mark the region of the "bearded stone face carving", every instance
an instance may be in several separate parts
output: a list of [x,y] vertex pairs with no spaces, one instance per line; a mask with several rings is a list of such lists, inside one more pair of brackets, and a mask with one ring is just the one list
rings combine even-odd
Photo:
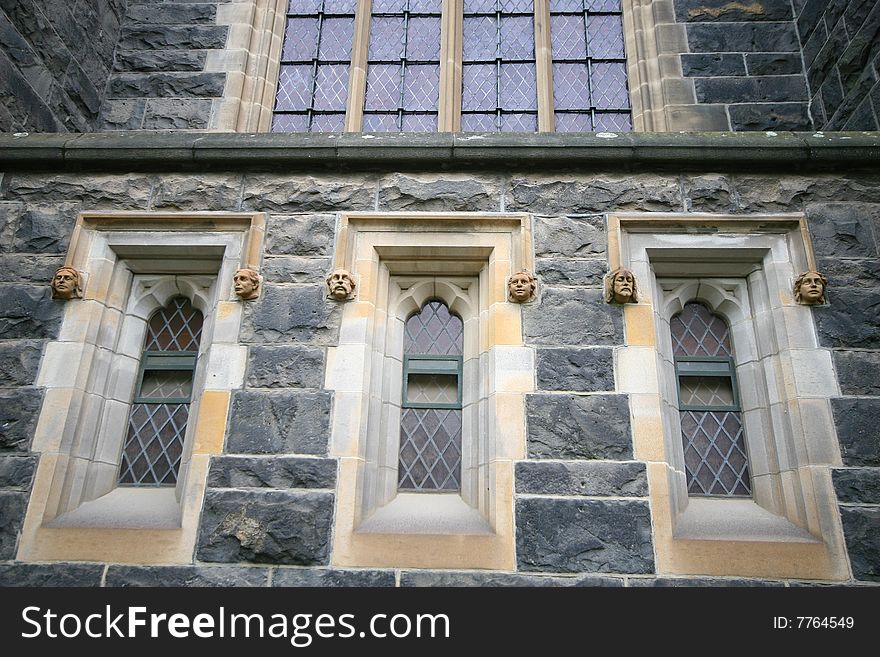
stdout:
[[81,276],[77,270],[68,266],[63,266],[56,270],[51,283],[52,294],[52,298],[65,300],[81,298]]
[[796,302],[803,305],[820,305],[826,302],[824,295],[828,280],[826,276],[817,271],[808,271],[800,275],[796,280],[793,287],[793,294]]
[[605,295],[605,302],[610,303],[622,304],[638,302],[636,279],[632,271],[622,267],[620,267],[606,274],[604,281]]
[[236,271],[233,280],[234,291],[240,300],[251,300],[255,299],[259,296],[260,286],[260,276],[255,270],[248,268],[243,268]]
[[508,300],[515,303],[525,303],[534,299],[537,285],[537,279],[530,273],[526,271],[521,271],[512,275],[508,281]]
[[345,301],[353,298],[356,285],[351,275],[348,271],[341,269],[336,269],[327,276],[326,281],[328,289],[328,298],[338,301]]

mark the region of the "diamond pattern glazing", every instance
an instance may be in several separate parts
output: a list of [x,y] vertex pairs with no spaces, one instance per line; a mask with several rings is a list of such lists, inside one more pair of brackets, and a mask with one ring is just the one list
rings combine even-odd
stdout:
[[595,112],[595,131],[626,132],[633,130],[631,115],[627,112]]
[[119,482],[123,485],[172,485],[176,484],[178,470],[183,450],[183,439],[188,418],[189,404],[133,404],[130,415],[128,433],[123,451]]
[[397,110],[400,98],[400,80],[401,66],[397,64],[373,64],[368,69],[366,94],[365,99],[365,110]]
[[[576,63],[558,63],[553,65],[554,95],[554,102],[557,109],[589,109],[590,105],[589,82],[589,70],[586,64]],[[562,114],[557,114],[558,123]]]
[[407,65],[404,86],[404,108],[412,111],[427,110],[433,110],[437,108],[439,99],[439,81],[440,71],[439,64],[435,65]]
[[151,398],[189,398],[192,391],[192,372],[188,370],[151,370],[145,372],[141,385],[139,396]]
[[685,305],[681,312],[675,315],[670,321],[670,329],[672,338],[674,356],[691,356],[728,357],[732,356],[729,327],[723,318],[709,311],[707,307],[700,303],[691,302]]
[[463,325],[461,319],[450,313],[446,305],[438,301],[434,301],[426,304],[420,312],[414,314],[408,318],[405,325],[404,350],[405,354],[448,355],[462,355]]
[[203,322],[202,313],[193,307],[189,299],[178,297],[171,300],[165,308],[153,314],[149,321],[144,346],[144,351],[182,351],[197,352],[201,335]]
[[731,406],[736,404],[730,379],[726,377],[696,377],[688,376],[680,378],[680,404],[691,406]]
[[310,61],[316,55],[318,31],[318,18],[289,18],[285,34],[282,61]]
[[349,68],[349,64],[328,64],[319,66],[316,75],[316,85],[313,108],[317,110],[334,110],[344,112],[346,103]]
[[554,61],[562,59],[570,59],[585,60],[587,56],[586,49],[586,35],[582,15],[551,15],[551,38],[552,52]]
[[623,58],[624,54],[622,23],[618,16],[610,15],[590,15],[588,19],[587,30],[590,55],[594,58],[604,59]]
[[625,65],[621,63],[605,63],[597,62],[592,64],[592,84],[593,106],[598,109],[624,109],[629,107],[628,90],[627,91]]
[[590,113],[566,113],[556,112],[556,132],[590,132],[594,131]]
[[510,110],[537,110],[536,64],[532,63],[512,63],[510,64],[502,64],[499,83],[500,91],[500,104],[503,109]]
[[398,488],[402,490],[423,491],[460,491],[461,453],[461,410],[435,409],[404,409],[401,416],[401,444],[398,474]]
[[738,412],[706,412],[684,411],[680,413],[688,489],[689,494],[701,496],[751,496],[750,478],[742,423]]

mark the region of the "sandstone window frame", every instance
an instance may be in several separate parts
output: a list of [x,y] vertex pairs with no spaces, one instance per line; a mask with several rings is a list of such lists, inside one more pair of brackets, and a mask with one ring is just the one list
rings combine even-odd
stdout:
[[[729,215],[661,213],[614,213],[609,215],[609,265],[631,268],[640,283],[640,302],[623,308],[626,345],[615,352],[619,391],[630,393],[636,457],[647,462],[659,573],[785,577],[838,580],[847,578],[848,565],[830,470],[841,462],[829,398],[839,395],[829,350],[819,347],[811,309],[793,302],[791,284],[799,273],[814,268],[815,259],[803,214]],[[730,322],[743,406],[753,485],[752,500],[687,497],[668,320],[690,300],[701,301]]]
[[[525,394],[534,390],[534,354],[522,341],[521,305],[507,302],[507,279],[514,271],[533,268],[531,218],[525,213],[344,213],[339,220],[334,266],[353,272],[357,282],[357,296],[343,307],[338,346],[328,349],[325,388],[335,391],[329,454],[339,459],[333,566],[358,566],[514,569],[513,462],[525,457]],[[443,301],[464,323],[462,482],[460,493],[401,493],[397,488],[399,419],[402,385],[403,321],[431,298]]]
[[[232,291],[232,278],[237,268],[258,266],[265,229],[264,213],[189,212],[81,212],[77,218],[65,263],[84,273],[84,298],[66,302],[59,339],[47,345],[37,383],[47,389],[32,445],[40,458],[17,557],[21,561],[78,560],[130,563],[191,563],[210,456],[222,450],[231,390],[243,384],[246,348],[237,343],[242,310]],[[132,488],[118,485],[118,461],[127,430],[129,403],[134,393],[147,318],[175,296],[186,296],[203,314],[205,321],[194,380],[194,394],[177,484],[173,487]]]

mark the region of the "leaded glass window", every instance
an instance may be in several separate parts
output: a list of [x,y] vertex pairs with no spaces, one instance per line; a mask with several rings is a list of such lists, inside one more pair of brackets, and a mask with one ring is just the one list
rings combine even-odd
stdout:
[[462,382],[463,324],[461,319],[450,312],[447,306],[439,301],[430,301],[418,312],[409,317],[405,325],[403,390],[398,477],[398,488],[404,491],[459,491],[461,486]]
[[685,305],[681,312],[672,317],[670,323],[679,395],[679,408],[688,494],[696,496],[751,496],[751,488],[748,461],[729,326],[723,318],[710,312],[703,304],[693,302]]
[[632,128],[628,94],[620,0],[550,0],[554,98],[556,131],[630,131]]
[[193,377],[202,329],[203,315],[187,298],[178,297],[171,300],[166,307],[154,313],[148,323],[137,388],[129,416],[128,431],[123,450],[119,481],[119,485],[148,486],[175,485],[183,450],[183,445],[192,393]]

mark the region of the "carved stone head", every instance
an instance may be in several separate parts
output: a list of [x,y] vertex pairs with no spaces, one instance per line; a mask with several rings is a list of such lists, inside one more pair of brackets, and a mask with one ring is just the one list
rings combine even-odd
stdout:
[[620,267],[606,274],[604,281],[605,299],[606,303],[614,303],[621,304],[638,302],[636,277],[633,272],[623,267]]
[[52,299],[61,299],[65,300],[82,298],[81,283],[81,276],[77,270],[68,266],[62,266],[56,270],[51,283],[52,295]]
[[818,271],[808,271],[800,275],[796,280],[793,287],[794,298],[797,303],[805,305],[817,305],[825,303],[825,299],[824,294],[828,281],[827,277]]
[[517,303],[525,303],[534,299],[537,284],[537,280],[532,274],[527,271],[523,270],[512,275],[508,281],[508,300]]
[[248,268],[241,268],[235,272],[233,279],[234,291],[237,296],[242,300],[251,300],[255,299],[259,296],[260,286],[260,276],[255,270]]
[[345,301],[353,298],[356,285],[350,273],[343,269],[336,269],[327,276],[326,281],[328,288],[328,298],[338,301]]

